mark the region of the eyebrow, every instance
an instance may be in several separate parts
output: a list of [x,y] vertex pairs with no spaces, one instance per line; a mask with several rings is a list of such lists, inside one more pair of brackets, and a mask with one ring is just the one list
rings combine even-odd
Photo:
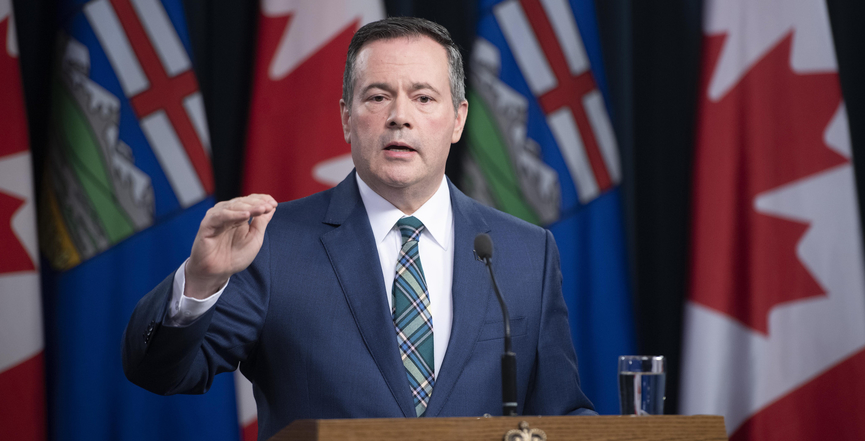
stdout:
[[385,83],[372,83],[364,87],[361,91],[361,95],[365,94],[372,89],[380,89],[389,92],[393,92],[393,90],[390,86]]
[[[390,93],[394,93],[394,89],[386,83],[371,83],[362,89],[361,94],[365,94],[372,89],[380,89]],[[431,90],[434,94],[441,94],[439,90],[438,90],[430,84],[425,82],[417,82],[412,84],[409,90],[413,92],[420,90],[427,89]]]
[[440,92],[434,87],[428,83],[427,83],[421,82],[423,83],[413,83],[410,89],[411,91],[415,91],[424,89],[428,89],[435,93],[436,94],[440,94]]

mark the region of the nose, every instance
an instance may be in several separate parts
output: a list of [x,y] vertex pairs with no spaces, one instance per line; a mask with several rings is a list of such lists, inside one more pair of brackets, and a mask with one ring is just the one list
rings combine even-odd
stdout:
[[410,114],[411,110],[409,99],[403,95],[399,95],[393,102],[390,109],[390,113],[387,122],[387,126],[394,129],[409,128],[413,127]]

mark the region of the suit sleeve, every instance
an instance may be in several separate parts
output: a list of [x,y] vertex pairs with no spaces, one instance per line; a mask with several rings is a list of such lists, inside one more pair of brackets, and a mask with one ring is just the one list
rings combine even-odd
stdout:
[[134,310],[123,336],[122,347],[122,361],[125,374],[131,382],[154,393],[168,395],[179,393],[196,394],[204,393],[209,389],[216,373],[232,371],[254,351],[266,314],[270,291],[268,279],[269,255],[269,242],[266,234],[261,250],[249,268],[233,276],[215,306],[187,326],[179,327],[169,326],[169,304],[172,294],[174,274],[170,275],[139,301]]
[[525,404],[524,414],[548,415],[596,415],[593,405],[581,390],[575,351],[570,333],[567,308],[562,293],[562,277],[557,246],[551,233],[546,230],[546,252],[544,262],[544,271],[538,352]]

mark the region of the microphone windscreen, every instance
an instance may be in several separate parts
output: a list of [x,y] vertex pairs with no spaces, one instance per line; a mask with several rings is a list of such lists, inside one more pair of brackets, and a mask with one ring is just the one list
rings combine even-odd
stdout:
[[480,233],[482,234],[477,235],[474,241],[474,247],[475,251],[479,258],[484,259],[489,259],[492,257],[493,249],[493,244],[490,236],[484,233]]

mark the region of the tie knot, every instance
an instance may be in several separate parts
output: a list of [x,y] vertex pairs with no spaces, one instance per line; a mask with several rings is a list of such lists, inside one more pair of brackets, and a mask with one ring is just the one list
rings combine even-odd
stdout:
[[418,241],[421,233],[425,227],[422,222],[413,216],[400,218],[396,224],[400,231],[404,242],[411,240]]

